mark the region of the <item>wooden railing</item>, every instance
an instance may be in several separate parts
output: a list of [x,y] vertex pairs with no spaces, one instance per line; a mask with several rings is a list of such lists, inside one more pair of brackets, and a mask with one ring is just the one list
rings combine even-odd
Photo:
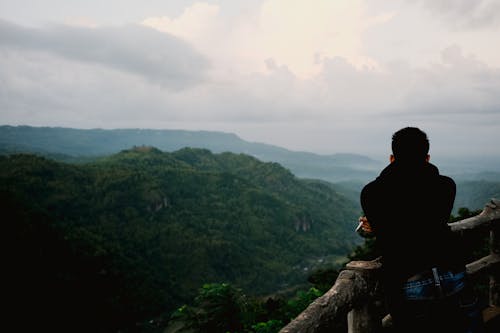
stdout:
[[[330,290],[310,304],[307,308],[280,331],[280,333],[313,333],[336,332],[338,327],[347,327],[348,333],[366,333],[379,331],[381,327],[390,325],[391,320],[390,315],[382,316],[379,311],[382,298],[377,276],[381,266],[379,259],[372,261],[350,261],[340,273],[335,283]],[[466,265],[466,273],[472,277],[480,273],[489,275],[489,305],[496,308],[500,306],[500,199],[492,199],[484,208],[479,215],[449,224],[453,232],[460,232],[474,229],[485,228],[490,229],[490,254]]]

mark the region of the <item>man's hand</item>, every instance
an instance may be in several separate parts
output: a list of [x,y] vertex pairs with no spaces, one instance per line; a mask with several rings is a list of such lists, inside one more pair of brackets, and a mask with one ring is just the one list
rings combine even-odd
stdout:
[[361,224],[361,228],[358,230],[358,234],[363,237],[368,238],[370,238],[374,236],[373,230],[368,220],[365,216],[361,216],[358,220]]

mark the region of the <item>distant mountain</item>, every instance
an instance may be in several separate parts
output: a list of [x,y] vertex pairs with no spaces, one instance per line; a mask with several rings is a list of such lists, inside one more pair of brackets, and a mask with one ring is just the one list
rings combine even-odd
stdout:
[[32,320],[42,320],[58,325],[80,326],[89,331],[121,331],[160,313],[166,313],[191,300],[203,283],[228,282],[250,294],[265,294],[305,282],[310,271],[320,265],[338,265],[361,239],[352,231],[359,213],[356,204],[336,192],[334,185],[318,181],[298,179],[288,170],[276,163],[265,163],[249,155],[228,153],[214,154],[207,150],[186,148],[170,153],[149,147],[136,147],[89,163],[67,164],[29,154],[14,154],[0,157],[0,207],[3,217],[3,234],[11,241],[8,284],[14,295],[7,303]]
[[225,152],[242,153],[253,156],[263,161],[270,161],[279,163],[290,170],[298,177],[322,179],[332,182],[356,180],[366,181],[372,178],[384,164],[361,155],[348,154],[321,155],[305,152],[298,152],[267,144],[248,142],[231,133],[200,131],[138,129],[117,129],[113,130],[95,129],[78,129],[54,127],[0,126],[0,153],[27,152],[37,153],[61,160],[73,162],[87,161],[91,157],[113,154],[133,146],[154,146],[161,150],[170,152],[187,147],[208,149],[215,153]]
[[464,207],[473,210],[483,209],[488,202],[493,198],[500,198],[500,181],[493,181],[481,180],[479,181],[457,181],[457,194],[454,207],[454,213],[456,214],[459,208]]
[[[61,161],[82,163],[90,161],[97,157],[116,153],[133,146],[154,146],[163,151],[171,152],[185,147],[204,148],[216,153],[226,152],[241,153],[253,156],[262,161],[279,163],[298,177],[322,180],[338,184],[336,190],[355,202],[359,202],[359,193],[363,185],[375,178],[388,162],[377,161],[365,156],[354,154],[344,154],[322,155],[306,152],[291,151],[280,147],[261,143],[248,142],[231,133],[203,131],[134,129],[105,130],[101,129],[78,129],[54,127],[0,126],[0,154],[8,154],[18,152],[32,152]],[[470,205],[470,209],[482,208],[500,179],[500,157],[490,156],[479,159],[475,158],[470,160],[444,159],[440,156],[433,156],[432,161],[436,161],[437,165],[442,173],[451,176],[457,183],[457,199],[454,212],[464,205]]]
[[499,182],[500,180],[500,172],[490,171],[479,171],[481,172],[476,172],[466,173],[452,174],[453,178],[457,181],[462,182],[468,182],[472,181],[472,182],[476,181],[485,182]]

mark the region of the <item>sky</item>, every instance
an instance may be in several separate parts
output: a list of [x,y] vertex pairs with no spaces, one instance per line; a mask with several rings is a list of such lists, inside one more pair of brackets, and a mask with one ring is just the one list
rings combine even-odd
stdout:
[[177,0],[0,0],[0,125],[58,126],[78,128],[145,128],[223,131],[237,134],[244,140],[267,143],[290,149],[325,154],[356,153],[378,158],[389,154],[392,133],[405,126],[419,127],[429,135],[432,155],[479,158],[500,155],[500,0],[213,0],[199,1]]

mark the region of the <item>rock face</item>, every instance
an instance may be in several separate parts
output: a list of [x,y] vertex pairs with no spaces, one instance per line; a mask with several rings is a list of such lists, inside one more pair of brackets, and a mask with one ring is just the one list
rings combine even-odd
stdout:
[[312,222],[308,221],[307,219],[302,217],[297,219],[294,224],[295,230],[295,231],[299,232],[298,231],[306,232],[310,230],[312,226]]
[[168,206],[168,200],[166,196],[164,196],[164,197],[151,203],[147,206],[147,210],[150,212],[155,213],[160,211],[161,209],[169,207]]

